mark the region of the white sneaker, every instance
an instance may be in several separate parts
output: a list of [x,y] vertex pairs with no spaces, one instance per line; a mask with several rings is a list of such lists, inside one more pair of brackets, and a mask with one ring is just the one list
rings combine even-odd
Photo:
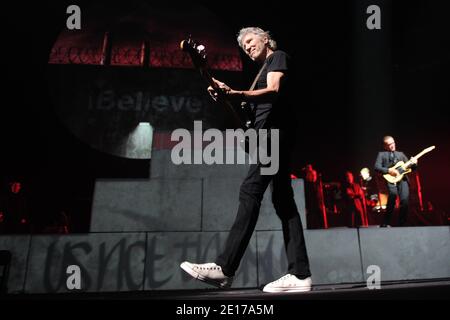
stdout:
[[268,284],[263,288],[263,292],[306,292],[311,290],[312,280],[311,282],[311,277],[302,280],[298,279],[295,275],[287,274],[279,279]]
[[185,261],[179,265],[183,270],[196,279],[202,281],[220,288],[228,288],[232,285],[233,277],[228,277],[223,274],[221,267],[213,263],[196,264]]

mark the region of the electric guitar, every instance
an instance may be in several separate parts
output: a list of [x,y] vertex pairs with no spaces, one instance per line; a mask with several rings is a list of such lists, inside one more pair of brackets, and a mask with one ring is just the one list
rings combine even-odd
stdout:
[[[220,95],[222,91],[214,81],[212,76],[211,76],[207,62],[207,55],[205,46],[196,42],[189,38],[189,39],[181,41],[180,46],[181,49],[189,54],[194,65],[200,72],[202,76],[211,87]],[[232,113],[234,120],[239,127],[245,130],[254,127],[254,119],[252,111],[247,103],[243,102],[238,110],[227,100],[220,96],[219,102],[223,104]]]
[[[396,169],[400,174],[396,176],[393,176],[389,174],[384,174],[383,177],[389,182],[394,184],[398,182],[402,179],[404,175],[411,172],[411,166],[413,166],[412,160],[408,160],[407,162],[400,161],[398,162],[393,166],[390,168]],[[419,159],[417,158],[419,158],[425,154],[435,149],[435,146],[430,146],[422,151],[413,158]]]

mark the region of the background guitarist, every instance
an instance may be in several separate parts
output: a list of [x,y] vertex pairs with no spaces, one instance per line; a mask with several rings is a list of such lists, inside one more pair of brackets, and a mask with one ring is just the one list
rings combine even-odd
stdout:
[[[390,226],[390,223],[395,206],[397,195],[400,199],[400,208],[398,225],[401,226],[405,224],[408,215],[409,195],[409,183],[407,175],[404,175],[400,181],[394,184],[386,181],[389,194],[384,222],[380,227],[385,227]],[[397,169],[391,168],[399,161],[407,162],[408,160],[415,164],[410,168],[415,169],[417,166],[417,159],[413,157],[408,159],[404,153],[396,150],[396,146],[394,138],[391,136],[385,136],[383,139],[384,147],[385,151],[379,152],[375,164],[375,170],[383,174],[389,174],[393,176],[397,176],[401,174]]]

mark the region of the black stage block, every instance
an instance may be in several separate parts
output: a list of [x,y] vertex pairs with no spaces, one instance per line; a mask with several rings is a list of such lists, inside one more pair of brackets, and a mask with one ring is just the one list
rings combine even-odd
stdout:
[[[446,226],[440,227],[407,227],[377,228],[359,229],[363,267],[365,271],[371,265],[379,266],[381,274],[381,281],[396,280],[421,279],[446,278],[450,277],[450,228]],[[370,273],[365,272],[365,278],[370,277]]]
[[98,180],[96,183],[92,211],[91,232],[115,232],[119,231],[126,232],[149,231],[199,231],[201,226],[202,179],[187,179],[111,180]]
[[28,250],[30,243],[30,235],[2,235],[0,238],[0,250],[6,250],[10,252],[12,256],[11,261],[8,278],[6,285],[9,293],[22,292],[24,284],[26,269]]
[[[201,263],[213,261],[223,247],[228,232],[142,232],[138,233],[95,233],[75,235],[39,235],[33,236],[13,235],[0,237],[0,250],[11,250],[13,257],[8,285],[9,292],[44,293],[85,292],[108,292],[154,290],[175,290],[208,288],[209,287],[188,277],[178,266],[184,260]],[[328,285],[364,282],[373,272],[367,267],[374,265],[379,267],[381,281],[395,281],[450,278],[450,232],[449,227],[409,227],[405,228],[389,228],[305,230],[305,237],[314,285]],[[235,279],[233,288],[249,288],[263,285],[285,274],[287,270],[282,231],[258,231],[253,236]],[[67,281],[71,275],[66,268],[72,264],[80,267],[81,289],[69,288]]]
[[[312,276],[313,284],[328,284],[354,282],[359,282],[363,281],[357,234],[356,229],[330,229],[326,230],[305,230],[305,237]],[[281,231],[270,231],[266,232],[260,231],[257,235],[259,274],[259,282],[262,284],[269,282],[283,275],[287,272],[287,264],[282,233]]]

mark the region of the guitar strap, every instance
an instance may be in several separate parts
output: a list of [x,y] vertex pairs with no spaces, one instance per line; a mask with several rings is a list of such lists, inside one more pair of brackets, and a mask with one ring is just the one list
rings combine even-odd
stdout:
[[[255,78],[250,88],[249,87],[249,91],[254,90],[255,86],[256,86],[257,82],[266,66],[267,66],[267,61],[265,61]],[[247,117],[249,118],[253,118],[252,111],[248,110],[247,106],[247,102],[243,101],[242,103],[241,101],[241,108],[247,113]],[[244,144],[244,149],[248,154],[249,152],[249,148],[247,144],[247,136],[245,140],[246,141],[241,141],[241,144]],[[253,110],[253,107],[250,108]]]
[[[263,71],[267,65],[267,61],[266,60],[260,69],[258,73],[254,79],[254,80],[249,90],[250,91],[254,90],[255,87]],[[241,107],[245,110],[245,109],[247,105],[247,101],[246,103],[245,101],[241,103]],[[253,106],[251,108],[253,111]],[[250,116],[249,114],[248,116]]]
[[267,61],[266,60],[256,76],[249,90],[249,91],[254,90],[255,87],[257,82],[259,79],[263,71],[267,65]]

